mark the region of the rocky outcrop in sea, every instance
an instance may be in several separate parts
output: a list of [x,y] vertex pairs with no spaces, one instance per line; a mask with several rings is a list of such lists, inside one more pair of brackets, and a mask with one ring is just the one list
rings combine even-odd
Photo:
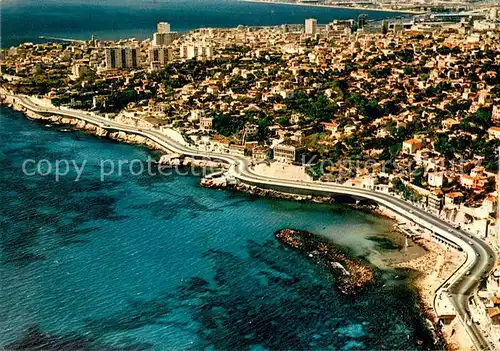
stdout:
[[295,229],[282,229],[275,232],[275,237],[284,245],[298,251],[304,255],[309,259],[322,266],[334,274],[337,278],[337,286],[339,290],[348,295],[354,295],[362,290],[367,286],[375,282],[373,270],[369,264],[365,264],[349,257],[349,254],[343,248],[309,232]]

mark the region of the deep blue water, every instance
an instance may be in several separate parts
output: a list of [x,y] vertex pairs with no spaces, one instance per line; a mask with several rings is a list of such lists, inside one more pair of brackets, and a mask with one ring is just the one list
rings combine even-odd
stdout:
[[[332,276],[297,253],[283,248],[274,239],[273,232],[286,226],[312,231],[350,248],[355,254],[371,257],[382,249],[369,238],[388,231],[389,221],[343,207],[250,198],[243,194],[200,188],[198,178],[191,176],[134,176],[124,171],[100,181],[100,160],[146,160],[150,152],[140,147],[121,144],[78,132],[68,132],[25,119],[21,113],[1,107],[0,133],[0,349],[24,339],[24,346],[44,344],[45,348],[88,349],[221,349],[418,349],[417,339],[426,339],[414,294],[405,280],[395,280],[391,272],[383,270],[384,287],[369,289],[354,298],[338,293]],[[75,160],[79,164],[87,160],[82,177],[76,183],[74,171],[56,181],[54,175],[30,176],[23,174],[22,165],[26,159]]]
[[[17,45],[23,42],[40,42],[39,35],[89,40],[93,32],[99,39],[114,39],[135,37],[141,39],[152,36],[157,22],[164,21],[171,22],[172,30],[184,31],[202,27],[234,27],[240,25],[275,25],[287,23],[303,23],[306,18],[315,17],[319,23],[328,23],[334,19],[355,18],[364,11],[345,9],[334,9],[241,2],[236,0],[70,0],[3,0],[0,5],[2,9],[1,18],[2,40],[1,47]],[[393,17],[398,14],[383,12],[368,12],[370,19]]]

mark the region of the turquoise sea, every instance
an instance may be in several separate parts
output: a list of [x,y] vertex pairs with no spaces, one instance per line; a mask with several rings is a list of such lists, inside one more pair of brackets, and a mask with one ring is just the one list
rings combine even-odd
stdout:
[[[115,174],[100,182],[100,160],[145,160],[153,153],[140,147],[122,144],[60,127],[50,127],[27,119],[20,113],[1,107],[0,130],[0,348],[87,350],[127,349],[184,350],[190,349],[237,350],[373,349],[410,350],[433,348],[408,282],[389,270],[382,270],[380,286],[367,290],[355,297],[347,297],[336,290],[334,277],[299,254],[282,247],[272,235],[279,228],[290,227],[312,231],[348,248],[356,255],[372,258],[386,251],[374,237],[389,231],[390,221],[338,205],[323,205],[253,198],[244,194],[201,188],[197,176]],[[26,159],[55,161],[64,159],[87,163],[78,183],[73,171],[56,181],[54,174],[31,176],[23,174],[22,165]],[[48,171],[47,164],[39,170]]]
[[[235,27],[239,25],[271,25],[304,23],[305,18],[318,18],[318,23],[325,24],[335,19],[357,18],[363,11],[347,9],[340,9],[253,3],[234,0],[63,0],[2,0],[0,4],[1,10],[1,47],[7,47],[26,42],[40,42],[39,36],[50,36],[89,40],[93,32],[98,39],[115,39],[135,37],[141,39],[152,37],[157,22],[163,21],[170,22],[174,31],[185,31],[202,27]],[[397,16],[399,14],[384,12],[370,12],[369,19],[378,19]]]

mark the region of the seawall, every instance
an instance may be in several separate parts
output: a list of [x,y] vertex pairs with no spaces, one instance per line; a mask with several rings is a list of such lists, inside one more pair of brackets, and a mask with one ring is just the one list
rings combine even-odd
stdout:
[[149,138],[143,136],[121,131],[111,132],[96,125],[76,118],[64,117],[51,114],[41,114],[27,109],[21,105],[11,101],[3,100],[2,105],[12,108],[13,110],[21,112],[25,114],[27,118],[48,124],[61,125],[65,125],[73,129],[82,130],[88,133],[114,140],[134,144],[143,145],[153,150],[167,151]]

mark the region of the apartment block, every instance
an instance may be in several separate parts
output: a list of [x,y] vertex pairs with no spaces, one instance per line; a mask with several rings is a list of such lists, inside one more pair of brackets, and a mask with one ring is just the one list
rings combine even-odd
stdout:
[[138,67],[140,62],[139,57],[139,50],[135,47],[106,47],[105,50],[105,55],[106,69],[136,68]]
[[312,18],[305,20],[305,34],[313,36],[317,33],[317,20]]

